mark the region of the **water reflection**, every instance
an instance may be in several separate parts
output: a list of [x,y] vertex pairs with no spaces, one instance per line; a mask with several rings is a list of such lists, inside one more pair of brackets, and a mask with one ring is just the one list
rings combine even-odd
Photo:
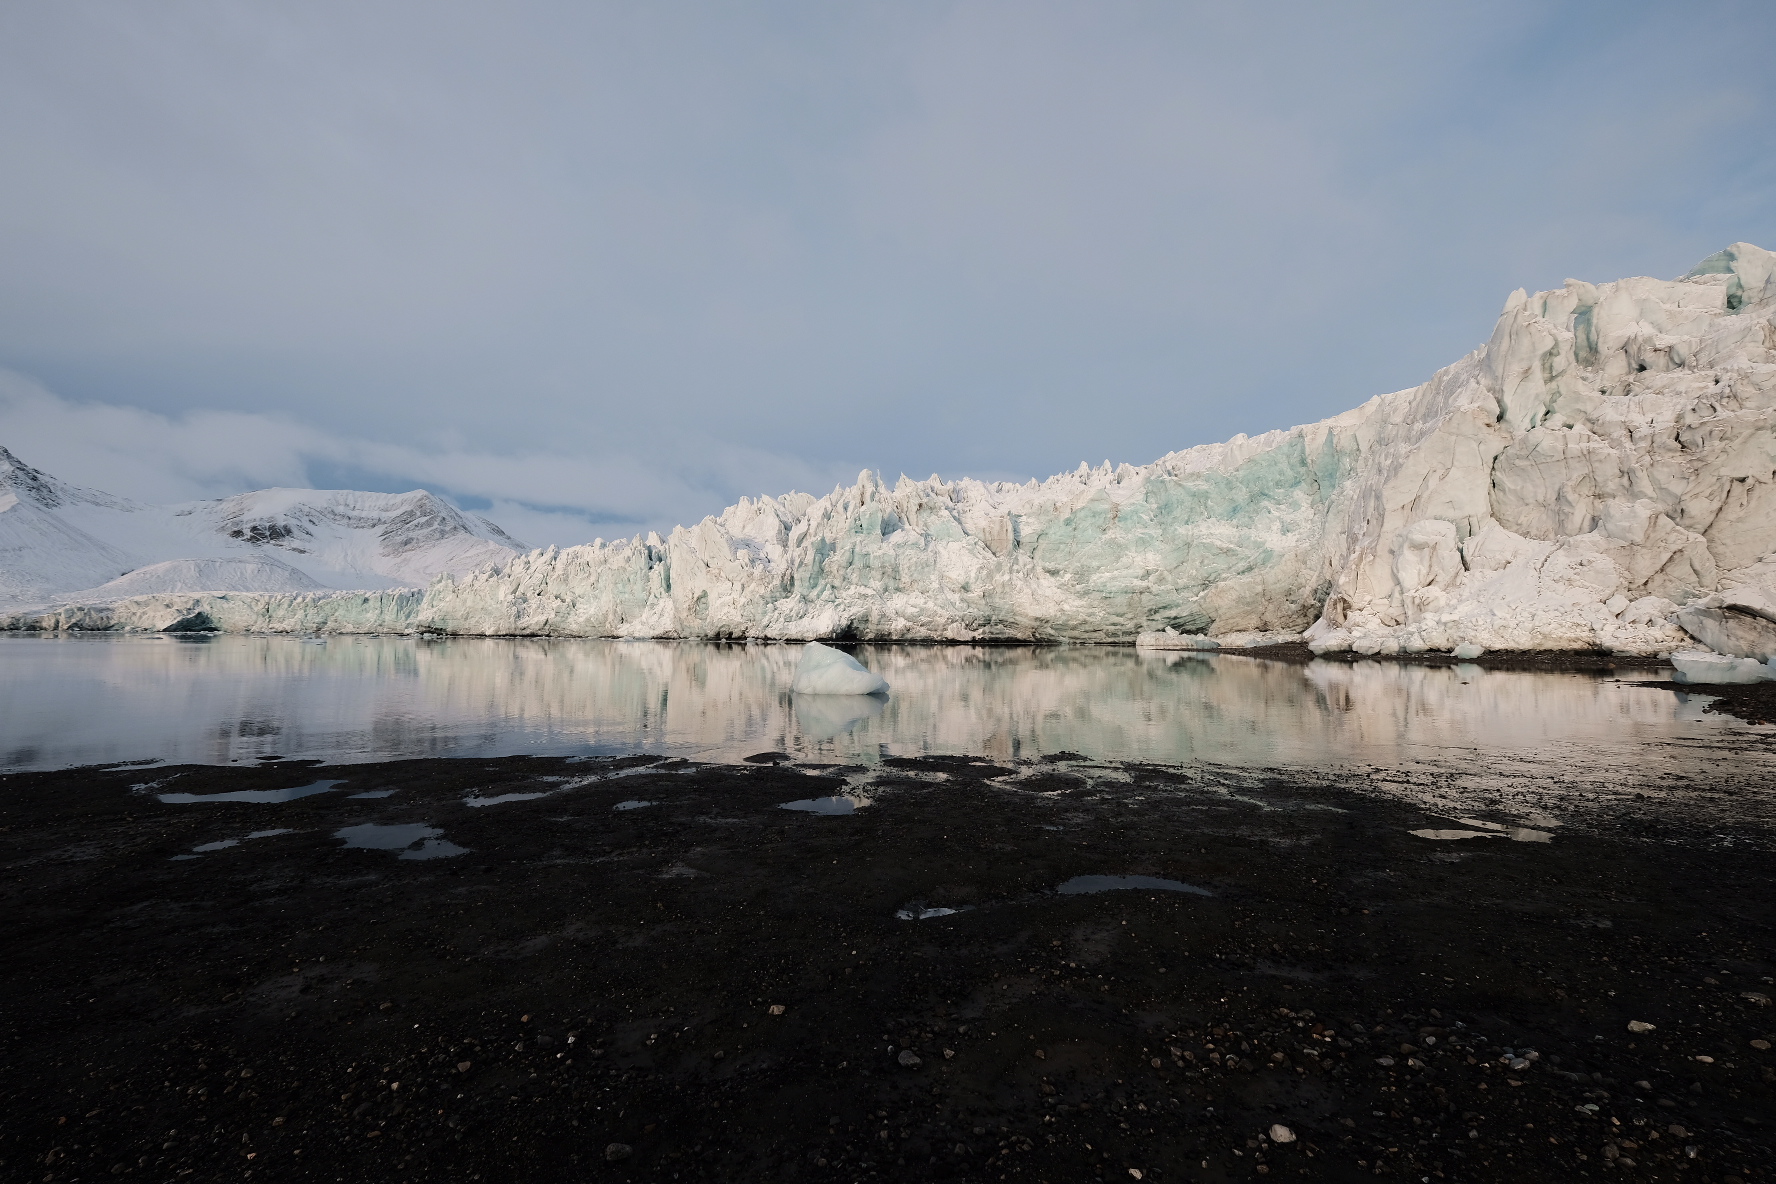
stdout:
[[849,815],[856,812],[859,803],[850,798],[841,796],[831,796],[780,803],[779,809],[833,816]]
[[1008,761],[1066,751],[1093,758],[1234,766],[1417,767],[1459,777],[1557,765],[1565,776],[1596,781],[1693,766],[1703,747],[1712,761],[1768,762],[1768,756],[1732,740],[1746,729],[1670,692],[1591,675],[1493,672],[1372,662],[1293,665],[1237,657],[1090,647],[869,646],[858,656],[895,686],[891,697],[798,699],[788,693],[798,651],[792,646],[556,640],[333,638],[323,647],[288,638],[229,635],[194,642],[155,637],[6,637],[0,645],[0,768],[9,770],[155,759],[223,764],[276,755],[345,761],[424,756],[648,753],[730,761],[766,750],[833,764],[873,765],[895,755],[963,754]]
[[165,793],[157,795],[159,801],[166,804],[218,803],[223,802],[256,803],[274,803],[290,801],[331,791],[335,787],[346,783],[339,780],[323,780],[301,786],[275,790],[261,790],[237,791],[203,795],[184,793]]
[[423,823],[403,824],[384,824],[367,823],[341,828],[335,832],[335,837],[344,840],[344,847],[402,852],[397,858],[407,860],[444,858],[468,853],[468,849],[437,837],[442,831]]

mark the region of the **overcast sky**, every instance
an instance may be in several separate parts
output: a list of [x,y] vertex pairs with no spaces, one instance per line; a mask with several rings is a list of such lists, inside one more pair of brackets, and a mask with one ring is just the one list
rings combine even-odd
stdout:
[[1173,449],[1320,418],[1423,379],[1484,341],[1509,290],[1641,274],[1673,276],[1733,240],[1776,245],[1776,4],[1758,3],[1211,4],[1120,2],[501,3],[64,1],[0,4],[0,369],[0,443],[59,476],[153,501],[218,496],[272,484],[442,491],[540,545],[695,521],[746,493],[828,489],[861,470],[1025,479],[1105,459],[1143,463]]

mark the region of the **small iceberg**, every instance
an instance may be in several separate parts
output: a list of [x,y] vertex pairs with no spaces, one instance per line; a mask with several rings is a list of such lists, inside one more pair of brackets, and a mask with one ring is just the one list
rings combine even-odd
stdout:
[[807,642],[803,649],[792,687],[793,693],[810,695],[867,695],[887,692],[890,688],[884,679],[864,667],[848,654],[817,642]]
[[1182,634],[1169,627],[1161,631],[1139,632],[1135,643],[1137,649],[1210,651],[1220,649],[1221,643],[1204,635]]
[[1676,671],[1676,681],[1683,683],[1712,684],[1745,684],[1776,680],[1776,664],[1765,663],[1754,658],[1743,658],[1707,651],[1695,650],[1671,654],[1670,660]]

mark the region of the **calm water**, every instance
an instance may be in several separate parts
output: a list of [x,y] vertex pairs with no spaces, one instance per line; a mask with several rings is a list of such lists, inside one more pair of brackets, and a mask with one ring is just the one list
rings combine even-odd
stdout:
[[1069,750],[1089,757],[1249,767],[1389,768],[1438,779],[1535,770],[1602,785],[1622,776],[1728,766],[1748,772],[1772,766],[1764,739],[1684,696],[1602,676],[1427,668],[1375,662],[1292,665],[1236,657],[1141,653],[1128,648],[872,646],[857,654],[894,687],[888,699],[796,698],[787,692],[798,650],[792,646],[606,641],[355,638],[57,636],[0,638],[0,768],[8,771],[142,760],[227,764],[274,754],[346,762],[420,756],[658,753],[718,760],[776,749],[802,757],[871,764],[891,755],[970,754],[1005,760]]

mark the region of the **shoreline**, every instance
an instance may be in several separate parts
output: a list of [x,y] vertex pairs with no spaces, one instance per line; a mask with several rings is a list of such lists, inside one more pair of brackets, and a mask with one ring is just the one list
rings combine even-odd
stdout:
[[[1457,824],[1379,774],[1319,784],[1298,774],[1085,761],[894,758],[864,787],[855,768],[790,763],[766,752],[736,766],[641,758],[416,760],[320,769],[312,762],[62,771],[0,777],[0,863],[7,875],[3,1096],[12,1133],[0,1158],[38,1179],[120,1175],[268,1180],[1095,1180],[1234,1181],[1266,1174],[1516,1181],[1584,1178],[1625,1157],[1661,1179],[1768,1181],[1776,1090],[1776,1013],[1753,997],[1776,992],[1776,821],[1766,784],[1718,776],[1696,788],[1627,784],[1603,804],[1534,778],[1523,785],[1567,822],[1510,839],[1437,841],[1412,832]],[[204,800],[295,788],[321,776],[346,779],[284,802]],[[1152,876],[1120,891],[1068,893],[1075,876]],[[852,813],[828,817],[779,805],[849,794]],[[389,849],[346,846],[406,826]]]

